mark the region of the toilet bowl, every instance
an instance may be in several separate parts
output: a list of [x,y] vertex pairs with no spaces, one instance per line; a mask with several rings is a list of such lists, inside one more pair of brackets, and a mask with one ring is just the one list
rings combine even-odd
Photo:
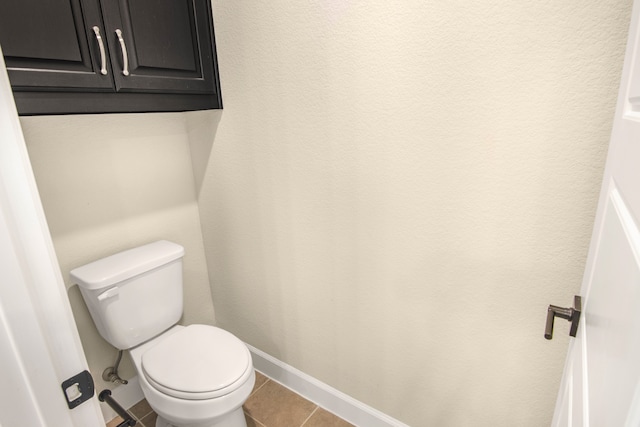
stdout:
[[247,427],[242,406],[249,396],[255,383],[255,375],[250,352],[243,342],[227,331],[210,325],[176,325],[182,314],[182,258],[185,250],[175,243],[160,241],[113,255],[72,270],[71,278],[79,287],[96,326],[103,338],[120,350],[128,349],[139,378],[141,389],[150,406],[158,415],[156,427]]
[[[228,414],[234,412],[244,422],[242,406],[252,391],[255,381],[255,373],[252,366],[251,356],[246,346],[233,335],[221,329],[206,325],[192,325],[185,327],[177,325],[158,337],[130,350],[130,355],[139,376],[140,385],[149,404],[160,417],[157,426],[220,427],[234,427],[241,424],[233,423]],[[219,348],[224,348],[225,352],[220,352]]]

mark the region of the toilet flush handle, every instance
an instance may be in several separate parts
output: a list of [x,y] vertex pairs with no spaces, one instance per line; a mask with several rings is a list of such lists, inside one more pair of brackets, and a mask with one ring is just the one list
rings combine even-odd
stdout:
[[119,293],[119,289],[118,287],[114,287],[105,291],[98,295],[98,298],[97,296],[98,301],[103,301],[107,299],[118,295]]

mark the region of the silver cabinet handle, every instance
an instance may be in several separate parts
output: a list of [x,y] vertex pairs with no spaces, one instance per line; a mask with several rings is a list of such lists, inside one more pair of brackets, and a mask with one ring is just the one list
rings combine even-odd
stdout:
[[129,75],[128,56],[126,47],[125,42],[122,36],[122,32],[120,29],[116,29],[115,32],[118,38],[120,45],[122,53],[123,65],[123,69],[122,73],[125,77]]
[[102,38],[100,34],[100,30],[98,26],[93,26],[93,30],[97,40],[100,52],[101,66],[100,73],[103,75],[107,75],[106,62],[106,56],[104,44]]

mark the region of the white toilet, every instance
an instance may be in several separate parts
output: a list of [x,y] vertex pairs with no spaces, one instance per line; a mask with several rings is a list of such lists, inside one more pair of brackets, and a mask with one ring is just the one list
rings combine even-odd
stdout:
[[71,271],[71,278],[79,287],[98,330],[104,339],[120,350],[129,349],[137,372],[142,390],[148,402],[158,415],[157,427],[246,427],[242,406],[254,388],[255,376],[250,353],[244,343],[227,331],[208,325],[177,326],[183,311],[182,268],[183,247],[167,241],[158,241],[101,259]]

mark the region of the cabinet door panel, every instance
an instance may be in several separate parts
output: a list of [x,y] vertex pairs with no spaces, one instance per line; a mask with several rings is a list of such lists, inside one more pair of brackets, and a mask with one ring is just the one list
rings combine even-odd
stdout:
[[[96,37],[91,27],[96,26],[103,32],[103,26],[96,1],[72,0],[21,0],[19,1],[0,1],[0,38],[10,79],[13,87],[18,90],[66,89],[73,90],[87,89],[112,90],[113,82],[110,75],[99,74],[101,60]],[[104,63],[108,70],[109,64]]]
[[[210,2],[203,0],[102,0],[102,8],[109,34],[109,38],[116,89],[122,91],[180,93],[218,93],[214,67],[212,59],[214,55],[212,40],[213,29],[209,25],[211,9]],[[125,63],[124,51],[125,49],[129,75],[124,75],[123,70]],[[120,29],[125,48],[124,50],[115,31]]]
[[[163,13],[148,14],[148,5],[143,2],[133,1],[129,3],[132,36],[138,48],[136,52],[137,68],[141,74],[163,70],[167,72],[190,72],[193,76],[197,76],[198,69],[197,54],[193,41],[197,39],[197,35],[194,31],[196,27],[193,22],[194,16],[186,1],[173,1],[166,5]],[[170,55],[165,53],[171,51]]]

